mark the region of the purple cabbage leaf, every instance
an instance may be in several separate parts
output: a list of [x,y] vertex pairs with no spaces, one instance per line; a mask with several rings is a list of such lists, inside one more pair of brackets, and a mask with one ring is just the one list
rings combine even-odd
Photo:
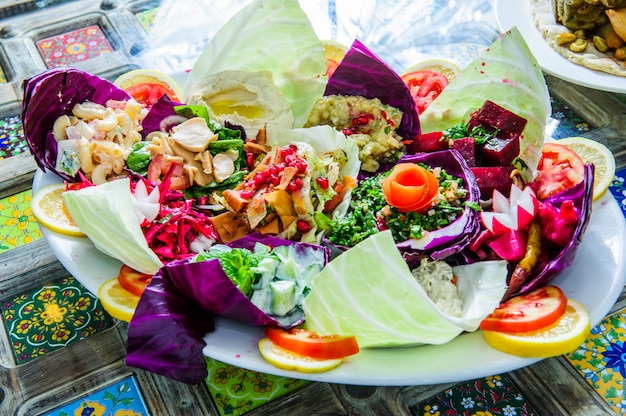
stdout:
[[402,111],[403,115],[400,125],[397,130],[398,134],[405,139],[411,139],[420,132],[420,126],[418,113],[415,104],[408,87],[395,71],[358,40],[355,40],[328,81],[324,95],[362,96],[369,99],[378,98],[382,103],[396,108]]
[[[141,298],[129,326],[127,348],[127,364],[190,384],[198,384],[208,375],[202,351],[205,345],[204,335],[213,329],[213,315],[221,315],[255,326],[276,326],[288,328],[303,323],[304,315],[300,306],[284,317],[270,316],[258,307],[240,290],[227,275],[217,259],[196,262],[191,258],[168,263],[156,273]],[[315,252],[325,265],[331,257],[328,249],[317,245],[294,242],[275,237],[254,233],[229,243],[228,247],[245,249],[253,251],[257,242],[273,248],[290,245],[298,253]]]
[[43,171],[50,170],[70,182],[75,182],[79,180],[64,173],[56,170],[57,144],[52,133],[52,127],[56,119],[63,115],[70,115],[74,105],[88,101],[104,105],[108,100],[128,100],[131,96],[107,80],[81,70],[69,67],[57,67],[45,71],[25,81],[23,85],[24,97],[22,103],[21,113],[26,141],[28,146],[38,165]]
[[564,191],[547,198],[542,202],[559,208],[564,201],[572,200],[579,217],[579,221],[575,229],[572,237],[568,244],[559,251],[553,258],[536,265],[530,275],[514,295],[526,293],[549,283],[552,279],[565,270],[573,263],[576,253],[586,230],[591,216],[593,199],[594,167],[592,164],[585,165],[584,180],[576,185]]

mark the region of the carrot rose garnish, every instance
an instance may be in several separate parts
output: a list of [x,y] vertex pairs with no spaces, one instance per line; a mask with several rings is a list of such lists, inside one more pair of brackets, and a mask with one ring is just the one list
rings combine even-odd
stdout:
[[439,185],[438,180],[432,172],[425,168],[417,164],[411,163],[400,163],[395,166],[392,171],[383,182],[383,193],[388,204],[395,207],[402,212],[424,212],[432,207],[437,197]]

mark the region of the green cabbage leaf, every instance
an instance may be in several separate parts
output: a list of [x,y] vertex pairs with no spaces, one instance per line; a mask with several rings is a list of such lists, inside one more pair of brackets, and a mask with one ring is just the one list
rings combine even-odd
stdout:
[[209,42],[195,63],[184,89],[184,100],[188,98],[193,90],[206,76],[226,70],[259,71],[271,71],[274,82],[290,104],[295,118],[294,127],[301,127],[306,121],[315,101],[323,95],[326,85],[326,79],[323,75],[326,69],[322,42],[317,36],[307,15],[301,8],[297,0],[256,0],[243,8],[222,27]]
[[163,263],[148,245],[134,211],[129,179],[125,178],[104,183],[100,185],[87,187],[77,191],[65,192],[63,195],[64,203],[70,215],[78,227],[93,243],[97,249],[108,255],[121,261],[130,267],[143,273],[152,274],[156,273]]
[[313,279],[310,293],[302,303],[306,319],[303,326],[320,334],[336,334],[355,335],[361,348],[376,347],[391,347],[446,343],[465,331],[475,331],[483,319],[497,307],[506,289],[507,266],[505,261],[480,262],[452,268],[457,278],[457,288],[459,296],[463,301],[462,315],[454,318],[438,308],[412,274],[407,264],[396,247],[391,232],[387,230],[369,237],[354,247],[335,258]]

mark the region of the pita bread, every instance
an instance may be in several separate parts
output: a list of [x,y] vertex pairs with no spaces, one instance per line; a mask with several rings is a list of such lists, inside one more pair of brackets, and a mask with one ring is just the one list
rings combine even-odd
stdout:
[[614,75],[626,77],[626,62],[617,60],[611,50],[603,53],[599,51],[595,48],[591,39],[588,39],[588,44],[586,50],[580,53],[572,52],[567,45],[562,46],[557,44],[556,40],[558,35],[564,33],[572,33],[572,31],[564,26],[557,23],[553,10],[552,0],[531,0],[530,4],[533,18],[536,26],[551,48],[570,61],[576,64],[584,66],[591,69],[608,73]]

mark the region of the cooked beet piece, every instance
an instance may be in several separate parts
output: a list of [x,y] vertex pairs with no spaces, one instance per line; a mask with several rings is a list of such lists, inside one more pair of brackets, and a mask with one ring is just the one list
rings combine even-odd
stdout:
[[469,131],[478,126],[482,126],[488,131],[498,130],[497,136],[501,138],[505,138],[519,137],[524,129],[527,122],[527,120],[489,100],[486,100],[481,108],[473,113],[468,124]]
[[449,148],[447,140],[441,140],[442,132],[438,131],[436,132],[424,133],[416,136],[413,142],[410,147],[411,153],[430,152],[445,150]]
[[481,193],[481,199],[486,200],[492,198],[494,190],[498,190],[503,194],[508,197],[512,181],[510,176],[514,166],[492,166],[490,167],[471,167],[471,170],[474,174]]
[[481,166],[509,166],[519,154],[520,150],[519,135],[515,135],[506,139],[497,137],[488,140],[483,146],[480,152]]
[[461,154],[468,164],[468,166],[472,167],[476,166],[476,145],[474,137],[465,137],[453,141],[453,148]]

